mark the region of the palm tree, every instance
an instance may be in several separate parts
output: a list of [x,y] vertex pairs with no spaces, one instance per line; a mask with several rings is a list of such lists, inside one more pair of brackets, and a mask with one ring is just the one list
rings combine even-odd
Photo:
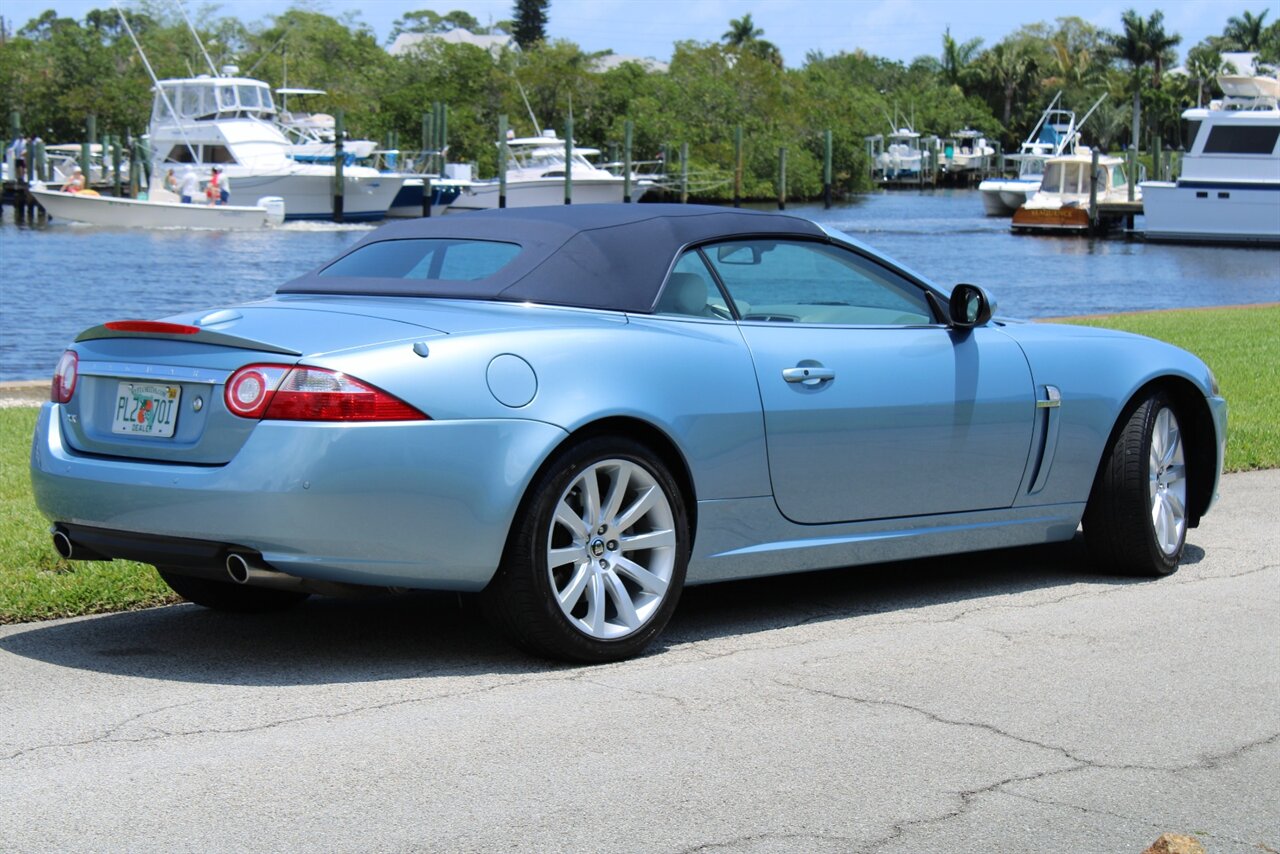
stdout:
[[729,29],[721,36],[728,48],[751,53],[760,58],[781,67],[783,63],[780,51],[774,44],[761,38],[765,31],[755,26],[749,12],[740,19],[730,19]]
[[764,34],[764,30],[756,27],[749,12],[740,19],[731,19],[729,23],[730,29],[723,34],[721,38],[731,47],[741,47],[757,39]]
[[1197,83],[1197,107],[1202,106],[1205,85],[1221,74],[1234,73],[1234,66],[1224,61],[1219,53],[1212,45],[1203,43],[1190,49],[1186,57],[1185,66],[1188,76]]
[[987,78],[992,81],[1003,96],[1003,107],[1002,122],[1007,128],[1011,118],[1013,102],[1016,94],[1028,81],[1035,69],[1035,62],[1026,46],[1022,44],[1001,42],[983,54],[981,60]]
[[1246,10],[1240,17],[1230,17],[1223,32],[1223,36],[1229,47],[1235,50],[1249,52],[1256,52],[1262,49],[1263,35],[1265,30],[1264,21],[1269,11],[1268,9],[1255,16]]
[[952,36],[948,25],[942,38],[943,48],[941,63],[942,73],[948,84],[963,88],[970,75],[969,67],[977,55],[982,43],[982,38],[974,38],[959,44]]
[[1147,29],[1147,22],[1133,9],[1128,9],[1122,15],[1123,32],[1111,37],[1112,46],[1119,58],[1130,65],[1133,96],[1131,135],[1131,146],[1136,147],[1138,143],[1141,111],[1141,71],[1151,61],[1150,44]]
[[1153,88],[1160,89],[1162,74],[1166,63],[1176,61],[1176,55],[1173,51],[1174,47],[1182,42],[1182,37],[1178,34],[1165,32],[1163,24],[1163,12],[1156,10],[1151,14],[1146,23],[1146,35],[1148,51],[1153,65],[1153,73],[1152,82]]

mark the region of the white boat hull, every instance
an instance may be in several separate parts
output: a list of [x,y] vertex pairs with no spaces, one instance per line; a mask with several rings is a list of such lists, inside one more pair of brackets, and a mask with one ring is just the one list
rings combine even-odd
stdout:
[[982,181],[979,186],[985,214],[989,216],[1010,216],[1033,196],[1039,187],[1039,181],[1026,181],[1007,179],[990,179]]
[[143,228],[175,228],[237,230],[259,229],[267,225],[268,209],[258,206],[215,206],[129,199],[87,194],[33,189],[31,193],[51,217],[105,226]]
[[[563,204],[565,200],[564,178],[552,178],[526,181],[508,181],[506,207],[517,208]],[[623,179],[574,179],[572,186],[572,204],[619,203],[623,201]],[[449,207],[448,211],[497,209],[499,200],[499,183],[495,180],[471,183]],[[652,185],[647,181],[634,181],[630,182],[632,201],[638,201]]]
[[1148,240],[1188,242],[1255,243],[1280,244],[1280,186],[1263,184],[1254,190],[1241,183],[1214,187],[1193,185],[1185,186],[1167,182],[1144,182],[1141,186],[1143,191],[1145,235]]
[[[241,175],[229,170],[231,205],[251,205],[262,196],[278,196],[285,199],[286,219],[331,219],[333,215],[333,175],[330,171],[311,166],[319,171],[277,175]],[[350,222],[384,219],[393,200],[403,184],[404,177],[391,175],[344,175],[343,219]]]

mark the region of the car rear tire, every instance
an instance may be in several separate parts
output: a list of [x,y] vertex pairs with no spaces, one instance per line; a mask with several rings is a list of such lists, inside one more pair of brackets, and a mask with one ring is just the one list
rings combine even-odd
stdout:
[[639,653],[664,629],[679,599],[688,563],[690,540],[684,497],[664,461],[640,443],[624,438],[594,437],[566,449],[544,467],[528,491],[509,538],[501,567],[481,598],[487,615],[515,644],[532,653],[549,658],[594,663],[626,659]]
[[1098,474],[1082,522],[1090,553],[1100,569],[1123,574],[1145,576],[1163,576],[1175,571],[1184,549],[1187,526],[1187,475],[1186,452],[1176,411],[1168,395],[1158,392],[1145,399],[1130,415],[1108,450]]
[[186,575],[158,568],[158,573],[172,590],[188,602],[216,610],[243,613],[261,613],[285,610],[295,606],[308,598],[309,594],[305,592],[250,586]]

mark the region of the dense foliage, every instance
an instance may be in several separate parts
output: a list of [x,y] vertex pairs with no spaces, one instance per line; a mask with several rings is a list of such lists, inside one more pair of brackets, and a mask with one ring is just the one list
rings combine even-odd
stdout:
[[[944,136],[968,125],[1015,149],[1055,93],[1081,114],[1104,92],[1110,96],[1086,126],[1087,140],[1111,149],[1130,144],[1136,132],[1140,147],[1183,145],[1180,112],[1217,95],[1212,79],[1225,70],[1223,51],[1257,50],[1265,61],[1280,62],[1280,24],[1249,12],[1225,20],[1223,33],[1177,54],[1180,37],[1166,29],[1162,16],[1124,12],[1114,34],[1075,17],[1023,27],[986,49],[978,39],[958,43],[948,30],[941,35],[940,53],[903,64],[864,53],[809,54],[799,68],[789,68],[749,15],[733,20],[717,43],[678,42],[665,73],[630,62],[602,71],[601,54],[588,54],[573,43],[532,38],[552,10],[545,0],[520,0],[512,17],[486,31],[532,39],[526,47],[498,51],[428,39],[411,55],[391,56],[354,13],[338,18],[296,7],[251,27],[234,18],[204,18],[197,26],[213,65],[231,64],[271,84],[324,88],[329,93],[318,108],[343,111],[352,134],[386,141],[394,133],[402,148],[417,148],[425,114],[436,101],[449,105],[449,160],[475,162],[480,175],[494,174],[497,116],[505,113],[520,135],[542,127],[561,128],[571,112],[578,142],[603,148],[620,143],[627,120],[634,123],[635,159],[652,159],[666,148],[668,161],[687,143],[696,195],[722,197],[730,192],[734,126],[744,128],[744,196],[772,197],[780,148],[788,148],[788,194],[811,197],[821,191],[824,130],[832,130],[837,189],[866,187],[865,137],[904,124]],[[88,113],[96,114],[99,133],[144,133],[150,108],[150,79],[115,9],[102,9],[78,21],[49,11],[0,36],[0,112],[51,142],[81,141]],[[210,63],[170,3],[140,0],[125,14],[159,77],[208,73]],[[403,15],[392,34],[482,28],[469,13],[420,11]],[[1169,73],[1181,60],[1187,73]]]

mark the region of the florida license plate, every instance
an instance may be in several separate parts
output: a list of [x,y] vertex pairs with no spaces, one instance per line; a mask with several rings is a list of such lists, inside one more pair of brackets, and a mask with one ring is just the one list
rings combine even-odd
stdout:
[[120,382],[118,389],[112,428],[112,433],[163,438],[172,437],[175,431],[177,414],[181,393],[181,386],[159,384]]

